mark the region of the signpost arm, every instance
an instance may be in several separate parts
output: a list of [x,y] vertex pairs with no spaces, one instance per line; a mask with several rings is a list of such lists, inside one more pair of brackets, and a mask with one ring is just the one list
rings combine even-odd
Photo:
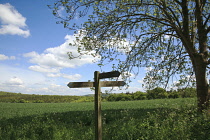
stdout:
[[102,126],[101,111],[101,98],[100,83],[99,74],[101,74],[97,71],[95,71],[94,74],[94,79],[95,95],[95,140],[102,140]]

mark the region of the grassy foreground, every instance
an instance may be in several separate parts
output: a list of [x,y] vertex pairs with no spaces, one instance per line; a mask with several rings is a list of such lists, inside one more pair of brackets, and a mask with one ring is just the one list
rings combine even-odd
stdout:
[[[210,119],[208,115],[196,114],[196,104],[195,99],[191,98],[169,99],[147,100],[137,101],[115,102],[103,102],[102,105],[103,127],[103,140],[178,140],[210,140]],[[85,103],[22,103],[24,104],[16,103],[0,103],[0,140],[38,140],[42,139],[57,140],[94,140],[94,105],[91,101]]]

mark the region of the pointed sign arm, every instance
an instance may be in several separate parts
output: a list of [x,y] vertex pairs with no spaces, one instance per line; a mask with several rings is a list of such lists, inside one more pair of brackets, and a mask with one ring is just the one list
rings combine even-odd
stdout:
[[[70,88],[83,88],[87,87],[85,88],[90,87],[94,87],[94,82],[69,82],[67,86]],[[121,86],[124,86],[126,83],[123,81],[100,81],[100,86],[103,87],[114,87],[119,86],[117,87]]]
[[119,77],[120,76],[120,72],[118,71],[111,71],[113,72],[109,72],[101,73],[99,75],[99,79],[110,78],[115,77]]

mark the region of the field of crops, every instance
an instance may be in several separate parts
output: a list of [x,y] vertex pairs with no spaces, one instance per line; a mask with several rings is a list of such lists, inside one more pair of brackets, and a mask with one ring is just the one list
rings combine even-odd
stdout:
[[[164,140],[210,140],[210,119],[208,115],[196,114],[196,102],[194,98],[181,98],[177,99],[166,99],[148,100],[136,101],[114,102],[102,102],[103,140]],[[90,101],[85,103],[0,103],[0,140],[38,140],[42,139],[57,140],[94,140],[94,104]]]

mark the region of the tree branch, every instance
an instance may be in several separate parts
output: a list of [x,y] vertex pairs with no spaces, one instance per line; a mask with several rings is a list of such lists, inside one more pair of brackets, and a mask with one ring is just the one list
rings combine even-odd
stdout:
[[207,31],[208,34],[210,31],[210,26],[209,26],[206,31]]
[[210,17],[210,13],[207,18],[206,19],[206,20],[203,25],[205,27],[209,21]]

